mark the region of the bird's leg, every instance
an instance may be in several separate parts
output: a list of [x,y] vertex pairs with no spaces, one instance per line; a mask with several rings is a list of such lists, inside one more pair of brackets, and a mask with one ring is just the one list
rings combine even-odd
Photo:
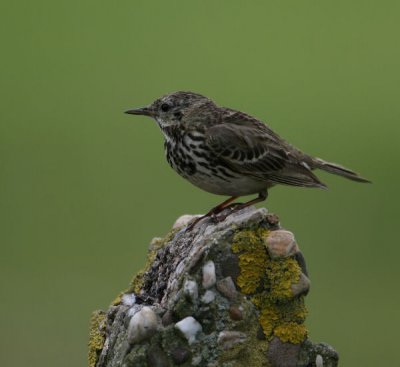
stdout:
[[[219,213],[223,210],[231,203],[238,198],[240,197],[238,196],[233,196],[218,205],[210,210],[206,215],[205,213],[205,217],[207,216],[211,216],[215,215]],[[233,205],[235,204],[230,204]]]
[[262,190],[264,191],[259,192],[258,197],[249,201],[245,203],[234,203],[225,207],[224,209],[231,209],[231,211],[226,214],[222,214],[217,217],[218,221],[220,222],[226,219],[226,217],[233,213],[234,212],[255,204],[266,200],[268,196],[268,194],[267,190]]
[[187,231],[191,231],[198,222],[203,219],[209,217],[213,217],[227,207],[232,201],[236,200],[239,196],[233,196],[213,208],[207,213],[204,215],[197,218],[190,223],[186,230]]

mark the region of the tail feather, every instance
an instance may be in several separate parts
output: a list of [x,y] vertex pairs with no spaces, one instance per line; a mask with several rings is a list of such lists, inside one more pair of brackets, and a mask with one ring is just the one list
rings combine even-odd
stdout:
[[353,171],[335,163],[327,162],[319,158],[315,158],[313,159],[314,167],[318,168],[327,172],[341,176],[349,179],[354,181],[368,183],[372,182],[360,176],[356,173]]

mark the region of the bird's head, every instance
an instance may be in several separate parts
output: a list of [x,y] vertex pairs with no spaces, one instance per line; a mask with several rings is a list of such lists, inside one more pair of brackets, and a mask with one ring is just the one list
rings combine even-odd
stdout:
[[187,116],[195,110],[209,104],[214,104],[211,100],[206,97],[196,93],[180,91],[168,94],[157,99],[147,107],[132,109],[125,112],[129,114],[150,116],[157,121],[161,128],[173,125],[180,125],[185,116]]

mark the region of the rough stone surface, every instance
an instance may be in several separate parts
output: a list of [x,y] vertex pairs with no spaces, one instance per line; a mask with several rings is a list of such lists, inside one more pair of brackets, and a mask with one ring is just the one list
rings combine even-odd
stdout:
[[279,338],[275,337],[269,342],[268,357],[272,367],[296,367],[297,365],[298,355],[301,347],[299,344],[283,343]]
[[[315,366],[320,367],[320,366],[327,367],[336,367],[338,364],[339,357],[336,351],[329,344],[323,343],[313,344],[310,340],[306,340],[301,346],[301,350],[300,350],[297,363],[297,367],[304,367]],[[317,364],[318,361],[319,366]]]
[[201,220],[192,231],[186,231],[186,225],[196,216],[186,216],[178,219],[173,230],[163,238],[155,237],[149,247],[148,260],[143,270],[135,276],[129,288],[115,300],[106,312],[96,312],[92,318],[89,367],[203,366],[236,367],[286,366],[307,367],[322,363],[324,367],[337,367],[337,353],[326,344],[313,344],[308,340],[304,322],[306,314],[304,300],[309,284],[304,258],[294,242],[294,236],[287,230],[285,236],[293,240],[279,252],[282,256],[272,256],[265,238],[274,237],[274,232],[281,230],[278,217],[261,209],[250,207],[229,215],[223,222],[216,222],[211,219]]

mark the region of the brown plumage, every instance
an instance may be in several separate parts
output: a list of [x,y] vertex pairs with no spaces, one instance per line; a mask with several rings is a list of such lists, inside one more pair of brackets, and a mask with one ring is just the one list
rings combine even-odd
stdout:
[[288,143],[261,121],[245,113],[228,108],[218,106],[208,98],[192,92],[175,92],[159,98],[147,107],[125,111],[130,114],[151,116],[156,120],[164,135],[167,160],[174,170],[194,184],[204,190],[215,194],[232,196],[232,197],[211,210],[207,215],[214,215],[220,212],[239,196],[259,193],[259,197],[244,204],[230,204],[231,208],[241,208],[265,200],[269,188],[277,184],[283,184],[292,186],[325,188],[326,187],[312,171],[318,168],[359,182],[370,182],[354,172],[337,164],[328,162],[305,154]]

